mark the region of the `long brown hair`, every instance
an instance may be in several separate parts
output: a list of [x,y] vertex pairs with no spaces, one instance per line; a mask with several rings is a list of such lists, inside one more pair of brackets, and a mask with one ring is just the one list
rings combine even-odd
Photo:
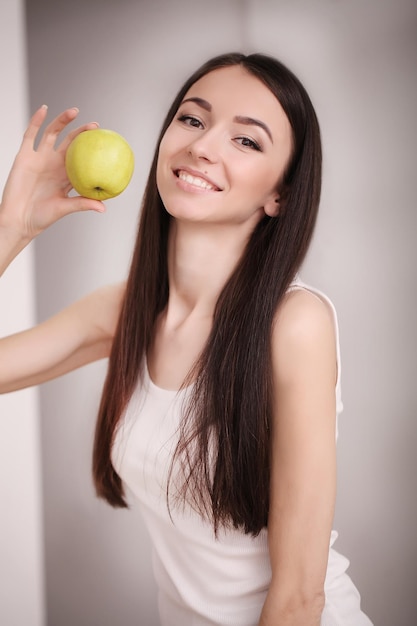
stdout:
[[181,88],[168,113],[162,127],[144,195],[138,233],[120,317],[113,344],[97,422],[94,446],[93,473],[97,493],[113,506],[126,507],[122,482],[112,465],[110,457],[115,431],[133,391],[143,373],[144,358],[151,344],[156,318],[167,304],[169,292],[167,260],[167,246],[170,217],[164,207],[156,187],[156,167],[160,142],[187,91],[201,77],[218,68],[240,65],[263,82],[279,100],[292,127],[293,151],[281,188],[281,210],[277,217],[264,216],[254,230],[235,270],[221,292],[214,313],[212,330],[202,353],[192,372],[195,381],[191,398],[180,425],[178,446],[171,462],[178,461],[183,471],[183,487],[180,494],[213,522],[216,531],[220,525],[231,525],[255,535],[267,524],[269,505],[270,459],[270,431],[272,414],[271,335],[274,316],[288,287],[304,258],[312,237],[319,203],[321,183],[321,146],[319,126],[310,98],[297,78],[283,64],[266,55],[233,53],[215,57],[198,69]]

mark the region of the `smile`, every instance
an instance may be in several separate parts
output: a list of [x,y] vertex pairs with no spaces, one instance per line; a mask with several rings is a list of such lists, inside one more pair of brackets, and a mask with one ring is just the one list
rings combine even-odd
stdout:
[[217,186],[205,179],[201,177],[193,175],[183,170],[178,170],[174,173],[178,178],[188,184],[201,189],[212,191],[221,191]]

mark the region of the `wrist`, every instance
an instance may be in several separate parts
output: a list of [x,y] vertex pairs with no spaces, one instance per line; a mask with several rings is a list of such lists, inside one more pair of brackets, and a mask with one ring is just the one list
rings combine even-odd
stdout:
[[0,277],[8,266],[13,260],[28,244],[32,238],[26,235],[17,227],[8,223],[6,219],[2,215],[0,206]]
[[3,243],[9,246],[24,248],[33,238],[28,234],[22,226],[9,219],[2,209],[2,205],[0,203],[0,236]]

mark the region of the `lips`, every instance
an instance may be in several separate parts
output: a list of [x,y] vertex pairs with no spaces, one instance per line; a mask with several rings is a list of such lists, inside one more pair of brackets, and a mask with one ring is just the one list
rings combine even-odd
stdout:
[[197,171],[191,170],[187,168],[179,168],[174,171],[175,176],[186,183],[193,186],[203,190],[212,191],[221,191],[221,189],[211,180],[206,176]]

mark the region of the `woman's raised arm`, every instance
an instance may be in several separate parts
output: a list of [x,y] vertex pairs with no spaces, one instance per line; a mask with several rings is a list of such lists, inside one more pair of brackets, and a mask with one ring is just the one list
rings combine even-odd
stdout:
[[[103,212],[105,207],[100,201],[79,197],[67,197],[71,187],[65,169],[65,153],[70,143],[80,132],[97,127],[96,123],[85,124],[69,133],[60,143],[57,136],[77,117],[78,111],[75,107],[68,109],[56,117],[41,134],[40,129],[46,117],[48,107],[42,106],[31,119],[7,181],[0,206],[0,276],[15,257],[31,240],[61,217],[77,211],[92,210]],[[117,322],[125,285],[116,285],[100,289],[73,304],[50,319],[31,329],[0,339],[0,394],[44,382],[92,361],[108,356]]]
[[126,284],[122,283],[101,288],[77,301],[42,323],[35,327],[0,339],[0,393],[5,393],[42,383],[62,375],[79,367],[102,358],[109,356],[124,294]]

